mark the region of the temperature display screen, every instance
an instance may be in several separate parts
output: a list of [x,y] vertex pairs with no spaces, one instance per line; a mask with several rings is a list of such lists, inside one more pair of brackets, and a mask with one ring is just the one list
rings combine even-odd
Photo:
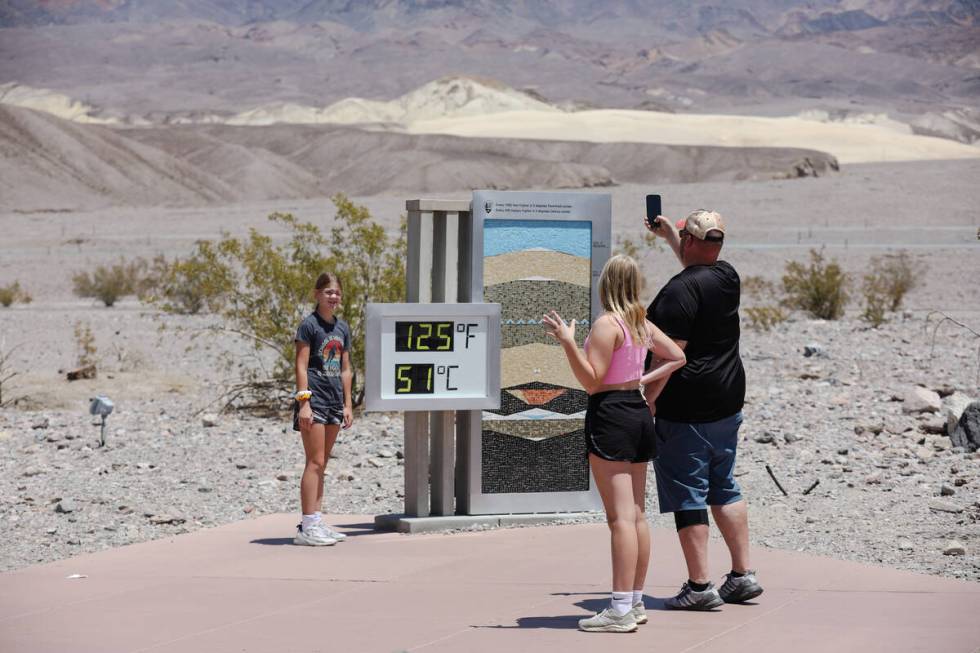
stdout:
[[450,321],[433,322],[429,321],[395,321],[395,352],[433,351],[453,351],[455,323]]
[[434,389],[434,364],[396,364],[395,369],[395,394],[432,394]]
[[454,372],[459,369],[459,365],[437,365],[429,363],[403,363],[394,365],[395,395],[414,394],[431,394],[435,392],[437,383],[439,391],[452,392],[460,389],[455,385]]

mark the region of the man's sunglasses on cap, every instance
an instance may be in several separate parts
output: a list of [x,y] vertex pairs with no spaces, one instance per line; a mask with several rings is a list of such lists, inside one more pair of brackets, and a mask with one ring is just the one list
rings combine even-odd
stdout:
[[[724,241],[724,235],[711,235],[710,232],[702,239],[707,242],[718,242],[720,243]],[[687,231],[686,228],[681,228],[678,233],[680,237],[684,237],[685,235],[689,235],[695,237],[691,232]]]

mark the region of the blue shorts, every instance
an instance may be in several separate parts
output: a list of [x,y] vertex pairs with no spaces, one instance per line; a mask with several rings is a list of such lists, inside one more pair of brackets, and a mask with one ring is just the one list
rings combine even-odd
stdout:
[[742,500],[740,488],[733,475],[739,428],[743,420],[740,412],[730,417],[707,423],[690,423],[674,422],[658,417],[654,418],[658,457],[654,461],[660,513],[705,509],[708,505],[724,505]]

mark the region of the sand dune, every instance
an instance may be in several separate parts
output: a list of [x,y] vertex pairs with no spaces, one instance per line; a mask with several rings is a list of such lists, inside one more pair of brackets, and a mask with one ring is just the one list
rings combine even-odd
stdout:
[[[824,111],[813,111],[797,117],[764,117],[670,113],[628,110],[593,110],[568,113],[526,94],[494,82],[463,77],[450,77],[433,81],[389,102],[350,97],[323,108],[287,103],[265,105],[230,116],[206,113],[175,117],[173,121],[186,124],[222,124],[251,127],[278,125],[348,125],[398,133],[455,136],[473,138],[629,143],[746,148],[800,148],[830,153],[842,163],[969,158],[980,157],[980,147],[913,133],[913,127],[882,114],[862,114],[838,120]],[[42,110],[75,122],[146,126],[151,123],[146,117],[113,115],[54,92],[10,84],[0,87],[0,102]],[[583,169],[581,159],[564,159],[570,162],[534,179],[533,183],[560,187],[609,184],[601,170]],[[443,190],[468,184],[472,177],[422,157],[417,166],[427,167],[430,184],[441,174],[447,177]],[[530,170],[522,170],[501,182],[510,188]],[[946,132],[933,128],[919,130],[946,136]],[[397,174],[402,183],[415,183]],[[305,177],[299,183],[304,186],[312,181]],[[465,159],[461,166],[475,165]]]
[[830,153],[842,163],[969,158],[980,157],[980,148],[933,137],[905,134],[878,125],[812,121],[799,118],[771,118],[740,116],[680,114],[618,110],[595,110],[561,114],[522,111],[500,113],[490,117],[470,116],[417,121],[406,128],[410,134],[447,134],[466,137],[523,139],[576,140],[600,143],[657,143],[661,144],[742,147],[789,147],[813,149]]
[[409,124],[416,121],[458,116],[490,115],[510,111],[526,111],[559,112],[557,108],[513,89],[487,81],[483,82],[465,77],[451,77],[433,81],[391,101],[381,101],[358,98],[346,98],[323,108],[286,103],[263,106],[240,113],[227,120],[227,124],[256,126],[280,123],[303,124],[349,124],[392,123]]
[[[477,188],[584,187],[631,182],[671,181],[676,182],[764,179],[830,173],[838,164],[832,157],[817,151],[782,148],[737,148],[657,145],[641,143],[605,143],[465,138],[437,135],[419,135],[323,126],[285,125],[245,128],[213,125],[188,128],[223,140],[275,153],[319,175],[325,186],[342,188],[354,185],[372,193],[384,191],[385,184],[397,184],[392,189],[426,190],[445,191]],[[128,130],[134,138],[142,138],[146,130]]]
[[5,104],[45,112],[66,120],[87,124],[115,125],[123,122],[117,117],[104,115],[101,109],[72,98],[67,95],[43,88],[36,88],[14,82],[0,84],[0,105]]
[[583,188],[628,183],[650,183],[758,179],[828,173],[837,163],[825,154],[805,150],[753,148],[746,149],[656,145],[465,138],[439,135],[417,135],[332,126],[290,125],[251,127],[208,125],[116,129],[61,120],[50,115],[21,108],[0,106],[0,207],[23,209],[71,207],[171,205],[186,206],[216,203],[322,197],[338,191],[361,196],[389,193],[465,192],[474,188]]

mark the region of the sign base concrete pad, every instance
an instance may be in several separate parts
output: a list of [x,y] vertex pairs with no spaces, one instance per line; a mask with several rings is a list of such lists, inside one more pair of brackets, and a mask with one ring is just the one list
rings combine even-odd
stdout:
[[535,526],[569,524],[585,522],[595,522],[600,513],[592,512],[578,512],[574,513],[547,513],[488,515],[467,515],[412,517],[400,514],[377,515],[374,520],[376,530],[384,531],[394,531],[402,533],[429,533],[468,530],[484,530],[501,527]]

